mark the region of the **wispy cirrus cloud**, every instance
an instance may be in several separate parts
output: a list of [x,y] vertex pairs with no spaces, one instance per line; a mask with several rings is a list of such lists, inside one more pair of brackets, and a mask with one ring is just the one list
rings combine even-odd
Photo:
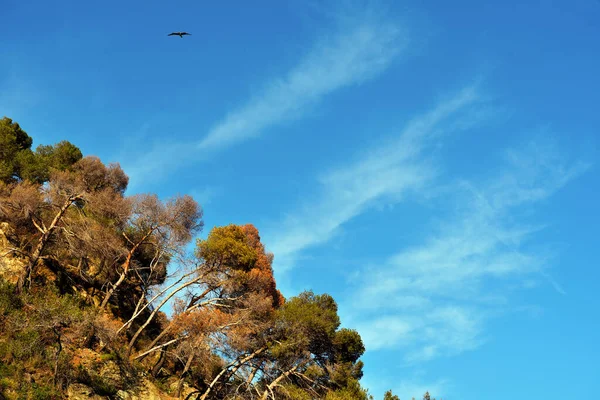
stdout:
[[436,167],[424,153],[435,146],[435,139],[451,131],[464,128],[476,113],[477,103],[481,100],[474,85],[462,90],[453,97],[442,102],[432,110],[410,121],[399,134],[380,147],[372,149],[368,154],[355,162],[331,171],[319,178],[321,192],[316,201],[305,204],[302,209],[287,216],[274,231],[265,233],[271,251],[276,255],[277,272],[281,272],[293,267],[300,252],[304,249],[324,243],[331,239],[343,224],[366,210],[380,200],[388,198],[395,202],[400,201],[401,197],[407,193],[420,190],[431,183],[437,172]]
[[328,38],[321,39],[303,59],[286,76],[275,79],[243,106],[229,114],[212,128],[208,134],[198,144],[198,150],[215,149],[231,145],[261,135],[264,130],[283,121],[301,117],[308,106],[317,102],[323,97],[342,88],[361,83],[378,75],[386,69],[406,45],[408,40],[404,31],[396,25],[390,22],[365,20]]
[[356,14],[349,18],[334,32],[319,38],[309,51],[300,58],[297,64],[282,76],[273,78],[241,106],[230,112],[213,126],[203,138],[193,141],[157,145],[130,165],[127,170],[137,179],[150,178],[155,179],[166,171],[179,167],[183,163],[209,158],[215,152],[264,134],[266,130],[283,122],[300,118],[314,105],[333,92],[373,79],[389,68],[407,46],[409,40],[405,29],[395,22],[387,20],[379,14],[355,9]]
[[[509,308],[508,294],[547,281],[560,293],[566,293],[549,275],[549,252],[536,251],[527,247],[548,221],[527,222],[517,216],[535,208],[585,171],[590,165],[579,162],[569,162],[552,146],[542,146],[537,142],[506,152],[500,172],[481,182],[448,176],[443,167],[429,156],[441,138],[452,132],[472,127],[481,120],[482,97],[475,87],[467,87],[428,112],[411,120],[399,134],[382,146],[373,149],[356,161],[326,173],[318,179],[320,186],[316,195],[265,233],[265,241],[276,256],[276,272],[281,273],[290,269],[306,250],[330,241],[348,221],[381,203],[400,204],[407,193],[424,196],[436,203],[436,192],[441,213],[447,217],[431,229],[431,236],[418,245],[398,250],[381,263],[356,274],[350,282],[351,299],[342,299],[340,307],[345,323],[358,329],[369,351],[403,349],[403,364],[408,365],[475,349],[486,341],[486,321]],[[436,191],[439,186],[445,186],[446,190]]]
[[476,348],[486,340],[485,327],[486,320],[502,310],[508,302],[507,296],[518,282],[530,284],[544,278],[561,294],[566,293],[548,274],[547,253],[528,249],[527,245],[544,226],[520,222],[515,216],[547,199],[588,168],[589,164],[578,162],[568,163],[556,149],[532,143],[519,151],[511,150],[506,153],[507,164],[502,173],[481,184],[460,180],[454,187],[454,197],[444,197],[443,203],[451,208],[460,204],[459,211],[442,223],[423,244],[402,250],[391,256],[383,263],[359,274],[356,278],[360,283],[356,297],[361,301],[351,301],[348,305],[369,350],[404,349],[406,363],[420,362],[443,356],[453,355]]

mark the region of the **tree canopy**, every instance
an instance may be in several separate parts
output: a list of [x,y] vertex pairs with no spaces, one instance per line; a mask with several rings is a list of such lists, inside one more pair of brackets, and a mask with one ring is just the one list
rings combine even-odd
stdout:
[[0,181],[7,183],[26,180],[37,183],[47,182],[50,178],[50,173],[55,170],[60,171],[66,170],[82,158],[82,153],[77,147],[67,141],[62,141],[54,145],[39,145],[34,152],[31,148],[33,143],[32,138],[21,128],[19,124],[4,116],[0,121]]

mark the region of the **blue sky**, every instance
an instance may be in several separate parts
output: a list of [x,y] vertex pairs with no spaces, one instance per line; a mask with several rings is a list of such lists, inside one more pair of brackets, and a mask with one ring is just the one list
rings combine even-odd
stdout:
[[[0,113],[17,120],[39,145],[67,139],[106,161],[119,162],[131,177],[130,192],[155,192],[166,198],[179,193],[191,193],[204,207],[206,228],[231,223],[254,223],[270,251],[274,251],[276,279],[287,297],[306,289],[331,293],[338,301],[344,325],[358,329],[366,344],[364,385],[378,398],[390,387],[404,400],[429,392],[444,399],[577,398],[595,393],[600,377],[598,248],[600,183],[597,164],[600,123],[600,2],[596,1],[344,1],[164,2],[154,1],[100,2],[3,0],[0,30]],[[193,35],[185,38],[165,36],[173,30],[186,30]]]

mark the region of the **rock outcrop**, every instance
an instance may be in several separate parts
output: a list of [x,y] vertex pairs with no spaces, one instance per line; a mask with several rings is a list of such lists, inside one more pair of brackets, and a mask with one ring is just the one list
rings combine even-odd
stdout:
[[21,257],[18,254],[15,250],[16,245],[13,238],[13,231],[9,224],[3,221],[0,225],[0,277],[13,284],[17,282],[19,274],[22,272],[25,267],[25,260]]

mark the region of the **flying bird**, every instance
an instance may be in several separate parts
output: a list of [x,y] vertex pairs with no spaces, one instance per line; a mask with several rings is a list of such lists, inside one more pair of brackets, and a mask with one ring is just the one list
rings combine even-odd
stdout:
[[173,32],[167,35],[170,36],[180,36],[182,39],[184,35],[191,35],[190,33],[184,32]]

